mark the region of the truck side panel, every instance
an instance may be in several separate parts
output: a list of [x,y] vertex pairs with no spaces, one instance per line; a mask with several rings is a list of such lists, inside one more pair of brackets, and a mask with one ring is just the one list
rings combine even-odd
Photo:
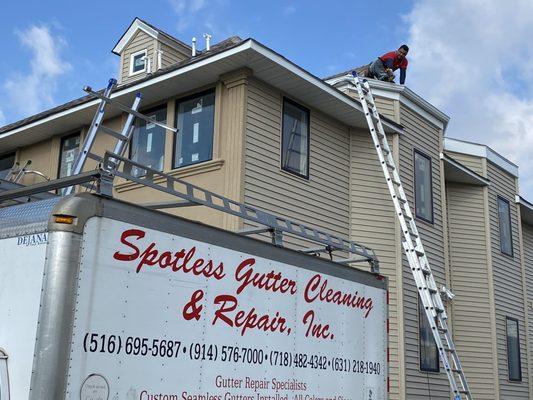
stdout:
[[[375,276],[357,271],[286,250],[289,255],[286,260],[277,259],[267,252],[256,252],[252,239],[247,241],[250,247],[237,249],[216,241],[217,232],[206,230],[205,238],[200,239],[167,233],[106,218],[90,218],[84,230],[66,398],[73,399],[90,395],[94,398],[141,399],[160,398],[194,400],[204,396],[210,400],[304,400],[310,398],[368,400],[386,399],[387,362],[386,353],[386,292],[384,283]],[[270,246],[272,254],[281,250]],[[256,247],[265,249],[267,245],[261,243]]]
[[48,233],[39,233],[29,235],[0,239],[0,346],[8,356],[7,363],[11,399],[23,399],[28,398],[30,384],[40,300],[44,269],[47,238]]

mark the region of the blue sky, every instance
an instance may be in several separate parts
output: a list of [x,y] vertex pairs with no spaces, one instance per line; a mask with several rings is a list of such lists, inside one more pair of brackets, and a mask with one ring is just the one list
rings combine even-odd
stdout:
[[533,200],[533,88],[533,13],[533,2],[529,0],[513,0],[513,7],[496,0],[449,0],[444,2],[437,0],[382,1],[377,8],[367,1],[298,1],[158,0],[147,2],[94,0],[85,2],[32,0],[21,2],[10,1],[3,4],[0,25],[4,56],[0,60],[0,126],[82,95],[82,86],[102,87],[108,78],[117,74],[119,59],[110,51],[136,15],[188,43],[194,35],[202,45],[202,32],[212,33],[214,43],[229,36],[253,37],[318,76],[324,76],[369,62],[378,55],[406,42],[411,47],[407,85],[451,117],[447,136],[484,143],[521,166],[521,192]]

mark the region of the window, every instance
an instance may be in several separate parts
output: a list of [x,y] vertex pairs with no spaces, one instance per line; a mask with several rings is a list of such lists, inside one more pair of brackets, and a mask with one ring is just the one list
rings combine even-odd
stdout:
[[518,320],[508,317],[507,316],[506,323],[507,349],[508,357],[508,372],[509,380],[514,381],[522,381],[521,368],[520,352],[519,331]]
[[498,196],[498,207],[499,221],[500,243],[501,252],[512,257],[513,257],[512,236],[511,229],[510,206],[509,201],[506,200]]
[[[58,178],[66,177],[72,175],[76,160],[79,153],[80,139],[80,134],[79,133],[72,135],[61,138],[60,153],[58,174]],[[63,195],[68,188],[58,189],[58,194]]]
[[13,166],[15,161],[15,153],[11,153],[0,156],[0,179],[5,179]]
[[147,58],[147,50],[143,50],[132,54],[130,60],[130,75],[132,75],[143,72],[146,70]]
[[75,134],[61,138],[58,178],[66,177],[71,175],[73,171],[75,162],[79,153],[80,137],[80,133]]
[[420,218],[428,222],[433,223],[432,183],[432,177],[431,158],[415,150],[414,155],[414,169],[415,191],[415,201],[416,217]]
[[8,356],[2,351],[4,350],[0,349],[0,400],[9,400],[9,386],[7,364]]
[[300,176],[307,178],[309,177],[309,144],[310,140],[309,129],[309,110],[287,99],[283,99],[283,106],[281,164],[282,169]]
[[436,343],[432,333],[432,330],[427,319],[424,307],[419,298],[419,339],[420,361],[420,370],[428,372],[439,372],[440,365],[439,362],[439,355]]
[[[144,120],[136,119],[135,125],[131,141],[130,152],[130,159],[151,168],[159,171],[163,171],[165,144],[166,130],[163,128],[153,123],[149,123]],[[163,107],[143,113],[149,117],[155,119],[157,122],[166,123],[167,109],[165,105]],[[140,176],[143,171],[134,167],[131,173],[135,176]]]
[[212,159],[213,144],[215,91],[213,90],[202,94],[195,95],[181,101],[177,105],[177,131],[174,151],[174,167],[181,167],[207,161]]

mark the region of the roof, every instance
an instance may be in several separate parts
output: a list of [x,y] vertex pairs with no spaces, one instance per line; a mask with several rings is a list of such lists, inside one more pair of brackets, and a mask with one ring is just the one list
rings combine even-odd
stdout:
[[190,52],[192,47],[169,34],[141,19],[136,17],[131,23],[127,30],[123,34],[112,49],[112,53],[119,55],[138,30],[142,30],[150,36],[174,47],[179,46],[183,47]]
[[[256,78],[264,81],[313,108],[318,109],[349,126],[367,128],[366,120],[359,102],[338,90],[279,54],[253,39],[243,40],[237,37],[232,37],[213,46],[210,51],[160,70],[144,78],[120,86],[112,93],[111,97],[126,104],[131,104],[136,93],[142,90],[143,96],[143,104],[149,104],[214,83],[224,74],[245,67],[250,68]],[[87,96],[75,100],[0,128],[0,147],[6,151],[43,140],[60,132],[67,132],[90,124],[99,101]],[[383,117],[384,128],[389,132],[401,132],[401,126]],[[114,117],[110,108],[105,114],[109,117]]]
[[444,140],[444,150],[479,157],[485,158],[493,164],[515,177],[518,178],[519,175],[518,166],[507,159],[486,145],[445,137]]
[[[233,36],[212,46],[211,51],[202,53],[193,58],[182,61],[165,68],[159,70],[140,79],[124,84],[119,85],[115,91],[116,93],[136,85],[139,83],[145,82],[160,76],[207,57],[223,51],[244,41],[239,36]],[[33,115],[10,124],[0,127],[0,136],[5,133],[33,122],[41,120],[47,117],[89,102],[95,98],[91,96],[87,95]],[[103,88],[97,92],[103,93]]]
[[522,197],[518,195],[516,197],[516,203],[518,203],[520,207],[520,210],[521,220],[529,225],[533,226],[533,204],[529,202]]
[[[374,95],[390,99],[397,100],[401,103],[414,110],[434,125],[445,131],[449,121],[450,117],[412,90],[406,86],[377,80],[376,79],[366,78],[371,86]],[[354,87],[353,82],[352,71],[361,69],[363,67],[356,67],[349,70],[324,78],[325,81],[334,86],[343,89]]]
[[444,163],[444,169],[445,177],[446,181],[453,182],[463,183],[478,186],[486,186],[490,185],[490,181],[486,178],[480,175],[466,166],[462,164],[448,155],[442,153],[441,158]]

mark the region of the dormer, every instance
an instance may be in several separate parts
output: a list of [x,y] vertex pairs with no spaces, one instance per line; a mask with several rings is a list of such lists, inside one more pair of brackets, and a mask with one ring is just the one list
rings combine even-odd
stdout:
[[136,17],[122,36],[111,52],[120,56],[119,84],[127,83],[145,77],[150,74],[191,57],[191,47],[157,28]]

